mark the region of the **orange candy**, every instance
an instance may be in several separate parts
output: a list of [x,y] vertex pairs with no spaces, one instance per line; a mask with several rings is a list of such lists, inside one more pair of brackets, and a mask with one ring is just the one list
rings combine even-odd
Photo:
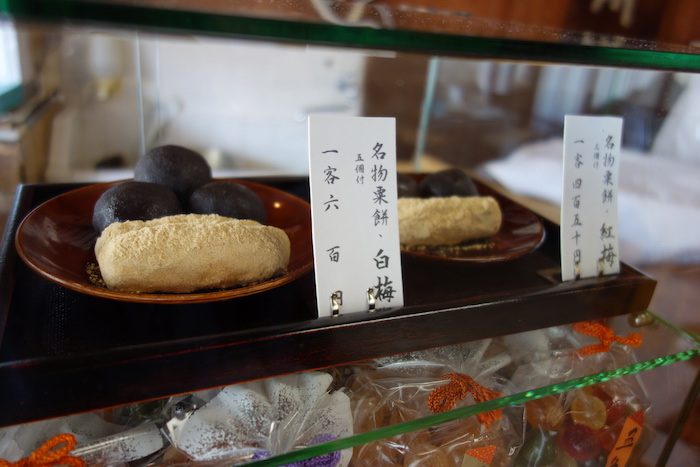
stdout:
[[561,425],[564,420],[564,411],[558,397],[553,396],[550,396],[531,401],[526,404],[526,414],[528,423],[535,428],[539,428],[550,431],[556,431]]
[[571,417],[575,424],[583,425],[593,430],[601,430],[605,425],[607,416],[607,412],[605,404],[602,400],[597,397],[588,394],[580,390],[574,398],[571,405]]

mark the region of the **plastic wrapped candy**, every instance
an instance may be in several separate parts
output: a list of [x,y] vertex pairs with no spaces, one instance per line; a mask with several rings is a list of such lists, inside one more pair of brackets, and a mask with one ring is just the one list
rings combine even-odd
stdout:
[[[560,395],[543,397],[526,404],[527,429],[524,445],[516,461],[515,466],[603,466],[617,456],[616,465],[625,465],[631,457],[639,455],[650,441],[651,431],[643,422],[651,405],[637,377],[626,377],[587,387],[573,390]],[[628,344],[641,345],[641,339],[635,335],[619,336],[601,322],[574,325],[574,330],[586,332],[571,332],[569,336],[559,336],[549,342],[550,352],[531,353],[529,362],[526,358],[511,379],[521,390],[557,383],[561,381],[629,365],[635,362],[633,351]]]
[[[342,391],[328,392],[332,377],[326,373],[310,372],[224,387],[216,396],[175,425],[169,425],[172,445],[193,461],[211,461],[226,460],[226,465],[262,459],[303,447],[352,435],[353,431],[349,397]],[[317,458],[309,465],[333,467],[347,465],[352,455],[350,449]]]
[[89,465],[117,465],[148,457],[162,449],[165,444],[165,440],[155,423],[144,423],[136,427],[120,425],[106,421],[102,413],[81,414],[7,428],[0,430],[0,459],[16,460],[27,456],[46,442],[50,442],[54,437],[62,435],[72,435],[76,442],[75,448],[71,450],[70,455],[81,459]]
[[[620,447],[626,445],[627,459],[636,450],[635,456],[641,452],[649,441],[649,428],[645,426],[644,420],[650,405],[633,377],[625,380],[616,380],[568,392],[560,397],[552,397],[553,404],[559,404],[565,414],[562,422],[556,427],[545,427],[533,417],[528,417],[528,431],[525,448],[521,452],[520,465],[550,465],[544,457],[551,457],[551,452],[571,465],[584,464],[588,466],[605,465],[609,457],[620,451]],[[537,439],[542,441],[531,443],[532,447],[528,452],[528,440]],[[646,431],[647,437],[642,440],[641,433]],[[627,440],[630,432],[634,435],[632,440]],[[529,412],[531,402],[525,407]],[[529,462],[522,462],[525,458]]]
[[[411,353],[379,360],[375,369],[364,369],[349,379],[348,384],[352,392],[355,432],[364,432],[377,428],[416,419],[453,408],[491,399],[509,391],[506,382],[492,375],[511,361],[500,349],[490,349],[491,341],[486,340],[467,344]],[[506,410],[482,413],[477,416],[461,419],[356,447],[351,464],[355,466],[458,466],[507,465],[510,457],[515,453],[522,442],[523,407],[513,407]],[[478,375],[474,380],[467,373]]]

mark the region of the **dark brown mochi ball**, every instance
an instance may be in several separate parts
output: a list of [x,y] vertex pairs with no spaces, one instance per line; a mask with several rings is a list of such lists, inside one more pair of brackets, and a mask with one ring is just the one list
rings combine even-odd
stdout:
[[418,197],[418,185],[416,181],[412,176],[405,174],[397,173],[397,196],[400,198],[414,197]]
[[198,214],[217,214],[223,216],[241,219],[249,219],[264,223],[267,219],[266,211],[262,202],[258,195],[248,188],[238,183],[226,181],[215,181],[206,184],[194,191],[189,200],[188,207],[190,212]]
[[100,233],[113,222],[122,222],[132,220],[148,220],[182,213],[181,205],[176,195],[167,187],[152,183],[128,181],[114,186],[105,191],[98,199],[94,207],[92,220],[93,226]]
[[174,145],[166,145],[152,149],[137,161],[134,172],[134,180],[155,183],[169,187],[178,197],[184,206],[193,191],[211,180],[211,170],[205,159],[198,153],[189,149]]
[[432,173],[425,176],[421,181],[418,189],[421,197],[427,198],[434,197],[465,196],[477,196],[478,194],[476,187],[466,173],[459,169],[454,168]]

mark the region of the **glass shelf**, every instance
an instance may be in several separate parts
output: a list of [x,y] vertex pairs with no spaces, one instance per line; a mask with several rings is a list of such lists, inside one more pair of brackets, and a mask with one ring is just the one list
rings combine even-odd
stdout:
[[617,36],[611,37],[588,32],[509,22],[475,16],[466,11],[452,11],[418,6],[345,2],[325,2],[309,0],[262,3],[248,0],[195,2],[191,0],[176,2],[157,0],[136,1],[130,0],[84,1],[64,0],[46,1],[2,0],[0,4],[0,12],[15,19],[56,22],[97,23],[121,28],[155,30],[160,32],[201,34],[299,43],[408,51],[438,55],[454,55],[476,57],[498,57],[503,59],[557,62],[677,70],[700,71],[700,58],[695,47],[686,44],[668,43]]
[[700,356],[700,343],[694,335],[678,328],[652,312],[647,311],[654,319],[655,323],[649,327],[632,328],[627,324],[624,317],[616,317],[612,326],[618,335],[636,332],[642,334],[644,342],[663,342],[667,344],[672,343],[668,353],[655,350],[644,344],[634,352],[638,361],[610,370],[595,372],[571,379],[563,379],[548,385],[526,390],[495,399],[408,421],[360,433],[344,438],[318,444],[270,458],[246,464],[253,466],[276,466],[288,464],[377,441],[383,439],[436,426],[460,419],[475,416],[481,413],[527,403],[527,402],[606,382],[627,376],[631,376],[660,367],[692,359]]
[[[64,432],[95,433],[101,423],[108,422],[112,428],[123,425],[121,429],[94,439],[82,439],[74,453],[90,463],[114,463],[136,461],[136,457],[122,458],[144,449],[150,465],[175,462],[179,465],[230,465],[248,461],[269,450],[279,455],[247,464],[259,466],[285,465],[408,433],[414,433],[461,419],[479,425],[466,419],[489,411],[504,409],[505,431],[517,434],[517,451],[527,430],[521,406],[535,400],[599,384],[604,388],[624,388],[618,394],[632,394],[645,410],[651,402],[633,375],[700,356],[700,341],[650,312],[651,324],[641,327],[630,327],[628,316],[619,316],[607,321],[617,336],[628,336],[633,332],[642,335],[641,345],[634,349],[614,343],[607,352],[581,357],[576,354],[578,350],[597,341],[577,333],[569,325],[396,355],[331,368],[325,372],[315,371],[185,394],[63,418],[44,420],[0,430],[0,438],[7,443],[16,435],[18,445],[31,446]],[[485,388],[501,391],[504,395],[476,404],[469,395],[448,412],[431,414],[428,394],[444,384],[446,371],[470,375]],[[297,449],[300,443],[307,443],[312,436],[314,440],[323,435],[334,440]],[[366,425],[367,413],[390,413],[378,421]],[[378,389],[380,402],[362,404],[375,396]],[[216,455],[208,455],[210,442],[215,442]],[[185,454],[205,456],[197,461],[188,460]],[[8,457],[8,452],[0,450],[0,459]],[[396,413],[402,422],[392,424]],[[152,449],[142,443],[150,438]]]

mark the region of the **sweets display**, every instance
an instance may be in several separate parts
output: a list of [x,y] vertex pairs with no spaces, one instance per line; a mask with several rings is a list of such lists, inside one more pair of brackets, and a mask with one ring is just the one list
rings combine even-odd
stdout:
[[104,281],[109,288],[122,291],[137,292],[165,291],[174,292],[189,292],[200,289],[231,287],[251,283],[277,274],[284,270],[289,260],[290,252],[290,241],[282,229],[262,225],[254,221],[228,218],[216,215],[189,214],[162,218],[149,221],[130,221],[113,224],[106,228],[95,244],[95,252]]
[[[381,428],[417,420],[456,407],[464,407],[569,379],[617,364],[623,366],[635,360],[628,346],[619,346],[583,358],[578,352],[588,343],[566,325],[517,335],[523,339],[501,338],[483,340],[380,358],[363,363],[334,368],[330,373],[314,371],[231,385],[129,406],[0,429],[0,461],[25,458],[45,444],[69,437],[76,444],[65,452],[89,465],[191,465],[224,466],[243,464]],[[395,436],[367,438],[353,449],[333,450],[285,465],[297,467],[392,466],[483,467],[589,467],[611,465],[633,465],[650,442],[651,428],[645,420],[650,407],[637,378],[628,376],[590,386],[507,406],[423,428],[403,427]],[[513,355],[514,346],[521,351]]]
[[268,220],[264,205],[256,193],[241,184],[228,181],[211,181],[211,170],[202,155],[182,147],[170,145],[153,149],[141,158],[135,168],[135,181],[121,183],[105,191],[96,202],[93,213],[93,225],[101,234],[95,245],[95,254],[104,284],[112,290],[137,293],[152,292],[191,292],[197,290],[240,286],[264,280],[284,272],[290,257],[290,242],[284,230],[260,224]]
[[450,246],[473,240],[488,238],[498,233],[502,222],[502,214],[497,201],[491,196],[479,196],[475,185],[465,173],[457,169],[450,169],[427,175],[417,184],[411,184],[408,177],[404,175],[398,177],[399,198],[398,203],[399,229],[401,244],[410,248],[424,246]]

